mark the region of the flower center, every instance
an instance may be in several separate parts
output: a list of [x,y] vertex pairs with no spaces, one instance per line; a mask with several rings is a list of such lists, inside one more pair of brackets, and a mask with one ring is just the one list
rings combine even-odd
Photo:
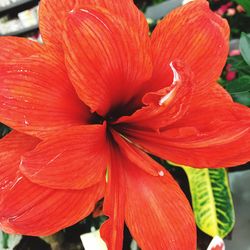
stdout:
[[121,117],[124,116],[129,116],[133,114],[136,110],[140,109],[142,105],[136,105],[133,103],[129,103],[125,105],[119,105],[111,109],[105,116],[101,116],[97,113],[96,112],[92,114],[90,121],[90,123],[95,124],[101,124],[105,121],[109,124],[111,124]]

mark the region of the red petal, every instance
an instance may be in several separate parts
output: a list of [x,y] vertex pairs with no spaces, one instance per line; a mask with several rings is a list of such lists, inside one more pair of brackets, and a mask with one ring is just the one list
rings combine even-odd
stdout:
[[50,137],[49,139],[42,142],[32,151],[25,154],[20,167],[23,174],[33,182],[43,186],[62,189],[82,189],[93,185],[105,178],[105,173],[107,166],[107,159],[108,155],[106,141],[106,126],[102,125],[87,125],[85,126],[73,127],[60,134]]
[[70,77],[80,98],[90,107],[93,112],[97,112],[101,115],[106,115],[108,111],[133,101],[133,99],[142,87],[144,82],[151,77],[151,58],[149,50],[149,37],[142,40],[134,26],[112,13],[110,13],[104,9],[85,8],[71,13],[66,21],[66,32],[64,38],[66,55],[67,67],[70,73]]
[[43,0],[40,4],[39,15],[40,19],[40,23],[39,27],[41,31],[43,39],[46,45],[54,47],[61,47],[62,37],[63,24],[65,18],[72,9],[77,8],[85,8],[85,6],[98,6],[106,8],[111,11],[115,14],[120,16],[124,18],[133,25],[136,23],[137,27],[139,33],[143,34],[144,36],[148,34],[148,26],[146,20],[144,16],[137,8],[134,4],[132,0],[95,0],[91,1],[87,0],[72,0],[68,1],[62,0]]
[[74,224],[90,214],[94,207],[96,202],[102,197],[104,188],[104,182],[86,189],[80,191],[72,190],[58,190],[46,188],[32,183],[22,176],[17,176],[16,182],[9,182],[9,186],[0,192],[0,209],[1,213],[0,222],[0,227],[8,233],[12,233],[19,234],[39,236],[44,235],[49,235]]
[[179,8],[173,11],[162,20],[157,26],[152,35],[152,46],[154,69],[153,78],[151,82],[158,82],[157,87],[162,86],[168,77],[166,69],[171,61],[178,59],[190,66],[195,75],[195,79],[200,85],[204,81],[207,83],[211,83],[218,79],[225,64],[228,53],[228,46],[229,28],[227,22],[209,9],[208,2],[204,0],[194,1]]
[[159,164],[158,164],[149,156],[136,146],[138,146],[139,145],[135,145],[128,141],[125,141],[125,139],[115,131],[112,131],[112,134],[115,140],[120,147],[123,151],[123,153],[126,157],[128,159],[133,163],[143,170],[149,174],[154,176],[158,176],[159,174]]
[[121,154],[118,148],[115,147],[118,145],[113,145],[109,148],[111,148],[111,153],[110,158],[111,158],[108,170],[108,183],[107,188],[105,194],[104,205],[104,209],[103,211],[105,215],[109,216],[109,219],[102,225],[100,230],[101,236],[106,243],[109,250],[121,250],[123,242],[124,217],[124,203],[125,199],[124,172],[124,168],[125,164],[124,159]]
[[2,139],[0,141],[0,189],[3,190],[8,183],[15,180],[17,172],[19,171],[18,168],[19,165],[21,160],[21,155],[22,155],[26,152],[33,149],[40,141],[39,139],[23,134],[19,133],[15,131],[12,131]]
[[181,250],[185,249],[192,250],[196,250],[196,229],[193,214],[189,204],[186,198],[177,184],[173,179],[170,174],[165,171],[163,176],[154,177],[149,175],[132,165],[127,164],[126,167],[126,192],[125,215],[126,223],[130,230],[134,238],[143,250],[150,250],[154,249],[161,250]]
[[195,83],[193,80],[191,75],[186,66],[185,66],[180,62],[172,62],[170,66],[173,76],[173,80],[171,84],[166,84],[166,87],[156,92],[147,93],[143,98],[143,101],[146,106],[140,109],[130,116],[126,116],[122,117],[115,122],[119,127],[127,126],[131,126],[138,129],[144,129],[149,128],[157,130],[173,123],[181,118],[187,112],[192,96]]
[[146,150],[165,159],[181,164],[196,167],[227,167],[242,164],[250,160],[250,112],[249,108],[243,106],[232,102],[228,94],[218,85],[214,85],[214,88],[209,89],[204,93],[199,96],[193,96],[189,109],[181,119],[163,130],[157,133],[153,131],[145,131],[128,128],[123,129],[124,135],[128,137],[133,142],[137,143]]
[[56,132],[61,129],[74,125],[85,124],[89,116],[89,112],[86,106],[80,102],[66,74],[64,65],[58,62],[57,58],[53,55],[45,53],[26,58],[13,60],[2,65],[0,69],[0,85],[1,89],[0,98],[0,120],[7,125],[17,130],[33,135],[41,137],[48,134]]
[[0,40],[0,49],[1,47],[0,54],[0,63],[5,63],[11,60],[24,57],[30,56],[37,53],[41,53],[43,50],[43,46],[37,42],[24,38],[14,37],[1,37]]
[[39,6],[39,28],[42,35],[43,40],[45,43],[47,47],[51,47],[54,49],[58,49],[60,52],[62,49],[61,45],[62,41],[62,34],[63,22],[65,18],[68,14],[75,6],[78,0],[72,0],[68,1],[62,0],[42,0]]
[[33,235],[48,235],[60,230],[77,222],[87,216],[93,209],[96,202],[102,197],[104,189],[104,183],[100,183],[87,189],[81,191],[61,190],[56,190],[42,187],[32,183],[22,176],[18,169],[21,157],[24,153],[34,148],[40,140],[23,134],[15,132],[12,132],[0,140],[0,191],[0,228],[9,233]]
[[188,202],[178,186],[165,169],[155,162],[153,163],[152,158],[147,165],[153,164],[151,168],[157,171],[157,177],[148,174],[141,170],[142,155],[134,150],[134,157],[130,151],[130,157],[131,161],[127,158],[128,154],[127,148],[117,133],[113,132],[113,135],[116,142],[112,142],[111,155],[111,162],[109,172],[109,185],[105,195],[104,214],[109,215],[109,220],[105,222],[101,229],[101,234],[107,244],[108,249],[115,250],[122,249],[123,222],[124,216],[124,205],[125,207],[125,216],[126,222],[134,237],[143,249],[195,249],[196,241],[196,236],[194,218]]

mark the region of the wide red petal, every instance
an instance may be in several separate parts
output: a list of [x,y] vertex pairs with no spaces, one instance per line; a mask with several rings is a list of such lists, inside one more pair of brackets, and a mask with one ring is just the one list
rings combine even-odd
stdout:
[[62,52],[62,34],[63,22],[65,18],[68,14],[76,5],[78,1],[79,0],[72,0],[68,1],[62,0],[42,0],[41,2],[40,0],[39,11],[39,28],[42,35],[42,38],[46,46],[58,51]]
[[161,250],[181,250],[185,249],[192,250],[196,250],[196,228],[192,211],[188,201],[177,184],[168,172],[162,170],[162,176],[155,177],[147,174],[135,166],[127,163],[126,168],[126,191],[125,214],[125,221],[132,235],[139,245],[144,250],[150,250],[154,249]]
[[204,0],[197,1],[193,1],[173,11],[160,22],[155,29],[152,35],[152,47],[154,70],[153,77],[151,81],[157,89],[163,85],[168,77],[168,73],[166,70],[170,62],[178,59],[189,65],[194,73],[196,82],[202,86],[205,83],[210,84],[219,78],[226,61],[228,53],[229,41],[228,43],[229,33],[229,28],[227,22],[209,9],[208,1]]
[[107,174],[108,182],[107,187],[105,192],[104,201],[103,213],[110,218],[106,221],[105,221],[100,230],[101,236],[106,243],[109,250],[121,250],[123,243],[124,216],[125,187],[124,172],[124,160],[118,147],[116,143],[111,142],[110,147],[110,159],[109,166]]
[[57,49],[61,50],[62,35],[63,25],[65,18],[72,9],[77,8],[83,8],[90,5],[94,7],[99,6],[107,9],[111,11],[115,14],[124,18],[131,24],[134,25],[136,24],[138,32],[145,36],[148,34],[148,26],[146,20],[144,16],[138,9],[134,4],[132,0],[95,0],[91,1],[87,0],[73,0],[69,1],[61,0],[42,0],[40,4],[39,13],[39,27],[42,34],[43,39],[46,45]]
[[19,171],[18,167],[21,161],[21,155],[22,155],[26,152],[33,149],[40,141],[39,139],[14,131],[12,131],[2,139],[0,141],[0,190],[3,190],[6,185],[8,185],[9,181],[15,179],[18,171]]
[[151,59],[149,48],[150,42],[148,37],[142,40],[136,29],[125,20],[114,14],[100,8],[86,8],[73,11],[66,20],[66,32],[64,36],[65,49],[67,66],[71,79],[80,98],[90,107],[92,111],[104,116],[110,111],[111,113],[118,107],[129,106],[146,80],[150,78],[152,70]]
[[148,130],[140,130],[129,127],[123,129],[124,136],[126,136],[132,141],[151,153],[168,160],[181,164],[196,167],[229,167],[245,163],[250,160],[250,109],[239,104],[233,103],[229,95],[218,85],[214,85],[214,88],[209,89],[204,93],[199,96],[193,96],[189,109],[181,119],[167,127],[157,132]]
[[141,164],[143,151],[141,155],[135,150],[128,153],[128,147],[132,147],[123,143],[122,138],[116,132],[112,131],[114,141],[111,144],[111,161],[108,176],[108,188],[105,195],[104,213],[110,217],[101,228],[101,235],[107,243],[108,249],[117,250],[122,249],[122,244],[124,212],[125,207],[125,220],[133,236],[139,244],[142,249],[195,249],[196,241],[196,229],[192,212],[190,205],[178,186],[166,170],[161,166],[155,162],[153,163],[152,159],[148,161],[148,165],[152,164],[151,169],[155,169],[157,175],[153,176],[142,170]]
[[23,132],[40,137],[56,132],[61,129],[75,125],[80,125],[86,123],[89,117],[89,113],[88,109],[78,98],[69,80],[63,64],[59,62],[54,54],[45,52],[41,54],[15,60],[2,64],[0,70],[0,86],[1,90],[0,97],[0,121],[17,130]]
[[0,49],[1,47],[0,54],[0,64],[5,63],[9,61],[14,59],[21,58],[33,55],[39,53],[40,53],[45,49],[42,45],[37,42],[30,40],[26,38],[14,37],[0,37]]
[[90,214],[94,208],[96,202],[103,196],[104,186],[103,182],[89,188],[80,191],[72,190],[57,190],[43,187],[32,183],[24,177],[20,175],[13,181],[9,181],[8,185],[0,192],[0,228],[8,233],[39,236],[52,234],[66,227],[73,225]]
[[51,234],[75,223],[87,216],[93,209],[97,201],[103,196],[104,186],[104,181],[97,184],[89,188],[80,191],[66,190],[57,190],[43,187],[32,183],[25,178],[19,171],[19,164],[21,160],[21,156],[26,152],[31,150],[39,143],[39,139],[13,131],[0,140],[0,217],[0,228],[9,233],[41,236]]
[[85,126],[73,127],[69,129],[42,142],[33,150],[24,155],[20,168],[21,172],[31,181],[40,185],[58,189],[82,189],[93,185],[105,178],[105,173],[108,162],[108,155],[106,139],[106,125],[87,125]]
[[143,101],[145,106],[140,109],[130,116],[124,116],[118,119],[115,123],[119,131],[119,127],[125,127],[130,126],[134,128],[144,130],[148,128],[158,130],[167,126],[182,118],[187,111],[189,107],[192,97],[195,84],[194,80],[192,79],[192,75],[189,71],[187,67],[177,60],[176,62],[171,62],[169,67],[171,68],[173,77],[172,84],[166,83],[166,87],[155,92],[149,92],[143,97]]

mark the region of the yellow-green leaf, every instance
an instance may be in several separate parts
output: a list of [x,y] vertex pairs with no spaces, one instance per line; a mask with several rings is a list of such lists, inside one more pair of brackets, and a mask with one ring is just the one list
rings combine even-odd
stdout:
[[229,234],[233,228],[235,221],[235,217],[233,203],[229,186],[227,173],[225,169],[196,169],[192,168],[184,167],[184,169],[188,177],[192,198],[192,202],[196,220],[197,226],[204,232],[213,237],[217,235],[223,238]]
[[[206,168],[200,169],[183,166],[181,166],[187,174],[189,182],[192,199],[192,203],[196,221],[197,226],[204,232],[209,235],[213,237],[217,235],[223,238],[229,234],[233,228],[235,223],[235,216],[233,203],[230,189],[228,181],[228,175],[226,170],[222,168],[220,169],[208,169]],[[177,165],[172,163],[170,164]]]

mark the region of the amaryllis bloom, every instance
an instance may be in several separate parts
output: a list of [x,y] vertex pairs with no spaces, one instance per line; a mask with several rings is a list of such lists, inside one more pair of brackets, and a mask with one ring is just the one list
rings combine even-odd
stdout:
[[168,172],[151,158],[150,154],[180,164],[196,167],[228,167],[247,162],[250,157],[249,141],[250,109],[233,102],[231,98],[216,82],[224,66],[228,52],[229,29],[226,21],[209,10],[206,0],[197,0],[175,10],[160,22],[151,36],[145,18],[131,0],[42,0],[40,6],[40,28],[44,43],[40,45],[27,39],[6,37],[0,39],[0,121],[14,130],[0,141],[0,183],[1,187],[0,210],[0,225],[5,232],[32,235],[47,235],[78,222],[91,213],[97,201],[104,197],[104,213],[109,219],[101,226],[101,235],[110,250],[122,250],[123,228],[125,222],[133,236],[143,250],[161,249],[188,250],[196,249],[196,228],[191,208],[180,188]]

